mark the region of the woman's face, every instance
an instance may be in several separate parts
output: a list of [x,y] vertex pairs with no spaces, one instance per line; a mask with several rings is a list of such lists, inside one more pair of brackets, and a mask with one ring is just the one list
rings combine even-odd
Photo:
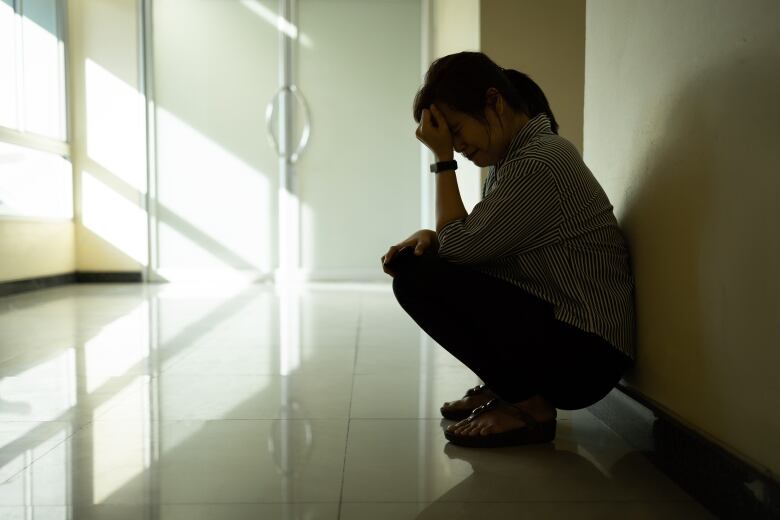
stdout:
[[512,119],[500,95],[496,97],[498,101],[491,105],[486,105],[484,114],[488,122],[487,129],[483,122],[467,114],[455,110],[443,103],[436,103],[436,106],[444,116],[452,137],[455,152],[460,153],[479,167],[493,165],[505,155],[511,139],[514,135]]

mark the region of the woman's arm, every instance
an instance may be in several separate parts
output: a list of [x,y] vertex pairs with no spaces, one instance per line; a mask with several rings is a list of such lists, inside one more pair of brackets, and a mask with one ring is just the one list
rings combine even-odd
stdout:
[[[451,170],[436,173],[436,230],[438,234],[445,225],[451,222],[465,217],[468,215],[461,198],[455,172]],[[442,157],[436,156],[436,162],[452,160],[454,155],[451,153]]]
[[563,208],[553,175],[547,166],[533,159],[523,159],[505,164],[497,175],[494,187],[474,208],[466,218],[453,220],[438,231],[437,236],[440,241],[439,256],[453,263],[475,264],[540,247],[560,240],[559,227],[563,219]]
[[[420,124],[415,133],[417,138],[427,146],[433,153],[437,162],[452,160],[454,155],[452,138],[444,117],[434,104],[429,109],[422,110]],[[436,174],[436,232],[440,231],[445,225],[455,220],[460,219],[468,215],[461,198],[454,170],[440,172]]]

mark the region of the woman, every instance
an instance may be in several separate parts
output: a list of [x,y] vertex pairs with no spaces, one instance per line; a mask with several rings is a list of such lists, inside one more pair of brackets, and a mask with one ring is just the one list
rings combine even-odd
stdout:
[[[478,375],[485,384],[468,390],[462,399],[442,405],[442,416],[459,422],[448,427],[444,435],[451,442],[465,446],[486,447],[548,442],[555,438],[557,409],[582,409],[600,400],[615,386],[635,358],[633,288],[628,251],[606,195],[572,144],[557,134],[557,124],[541,89],[526,74],[502,69],[482,53],[462,52],[433,61],[413,104],[418,138],[432,150],[436,161],[436,230],[421,230],[394,246],[382,257],[384,271],[393,277],[393,289],[398,302],[425,332]],[[460,197],[452,159],[454,150],[481,167],[489,166],[481,200],[468,215]]]

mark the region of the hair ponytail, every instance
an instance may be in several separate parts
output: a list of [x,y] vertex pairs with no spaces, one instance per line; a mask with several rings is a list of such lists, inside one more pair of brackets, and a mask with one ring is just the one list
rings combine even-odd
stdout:
[[518,92],[520,98],[525,101],[528,111],[527,116],[532,117],[542,113],[546,114],[550,121],[551,125],[551,129],[554,133],[558,134],[558,125],[548,103],[546,97],[540,87],[527,75],[516,70],[510,69],[503,69],[503,72],[507,77]]
[[525,74],[511,69],[502,69],[486,55],[480,52],[464,51],[439,58],[433,62],[426,73],[423,85],[416,94],[413,105],[413,116],[416,122],[420,123],[422,111],[432,104],[441,102],[459,111],[470,115],[487,125],[485,114],[485,93],[490,88],[496,88],[512,108],[531,117],[544,113],[550,120],[552,132],[557,133],[558,127],[547,100],[541,88]]

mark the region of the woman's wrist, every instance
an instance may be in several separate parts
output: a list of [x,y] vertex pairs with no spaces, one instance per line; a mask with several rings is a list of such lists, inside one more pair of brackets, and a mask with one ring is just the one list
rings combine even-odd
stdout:
[[449,161],[454,159],[454,153],[451,149],[449,152],[444,152],[438,153],[434,152],[435,161],[440,162]]

